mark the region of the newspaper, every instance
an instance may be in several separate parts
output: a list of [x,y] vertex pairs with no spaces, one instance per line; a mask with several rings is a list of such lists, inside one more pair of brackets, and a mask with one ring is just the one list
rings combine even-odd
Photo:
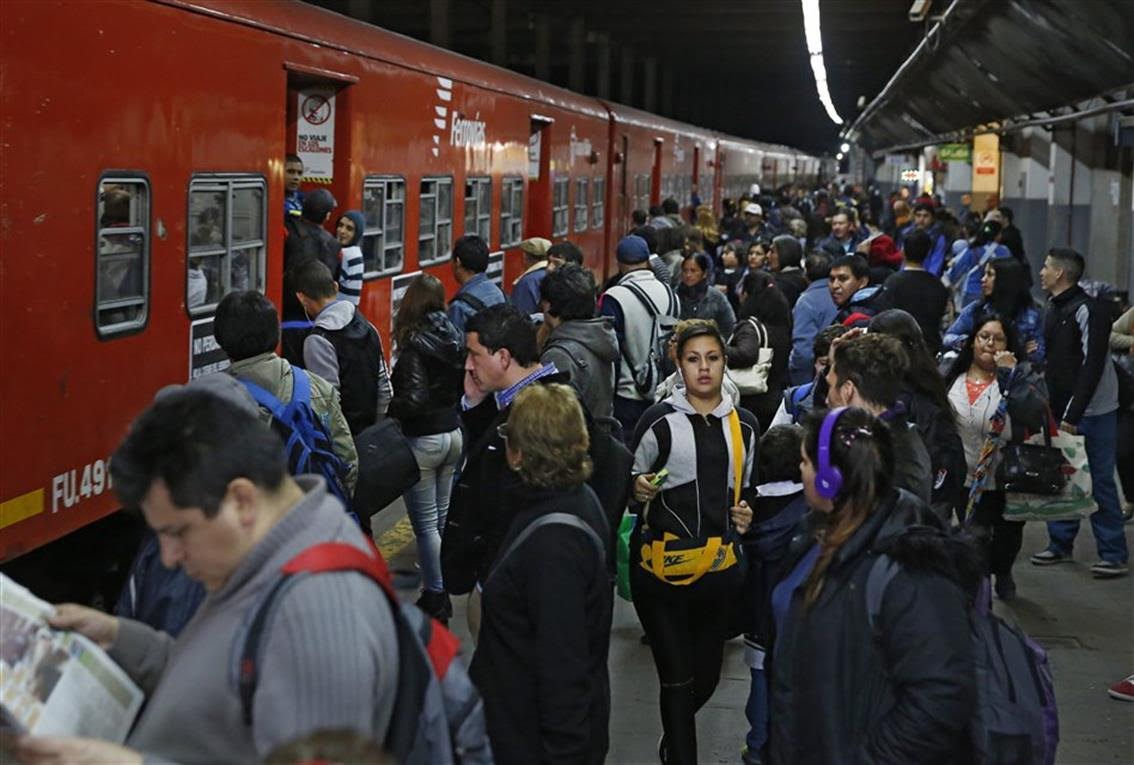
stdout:
[[143,693],[100,647],[78,633],[51,629],[45,620],[55,609],[4,575],[0,573],[0,728],[25,733],[90,737],[117,743],[124,741],[143,701]]

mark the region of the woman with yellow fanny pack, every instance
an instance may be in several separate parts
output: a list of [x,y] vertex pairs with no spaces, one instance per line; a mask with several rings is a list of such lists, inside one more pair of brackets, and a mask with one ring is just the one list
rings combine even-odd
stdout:
[[677,362],[683,381],[668,398],[646,410],[634,433],[634,499],[640,506],[640,519],[631,542],[630,580],[635,608],[651,645],[659,678],[663,736],[658,750],[662,764],[690,765],[697,763],[695,713],[710,699],[719,679],[729,612],[729,600],[745,576],[738,537],[747,531],[753,514],[741,496],[757,484],[754,467],[759,428],[754,415],[738,407],[721,389],[725,366],[725,343],[713,322],[691,321],[680,324],[677,333]]

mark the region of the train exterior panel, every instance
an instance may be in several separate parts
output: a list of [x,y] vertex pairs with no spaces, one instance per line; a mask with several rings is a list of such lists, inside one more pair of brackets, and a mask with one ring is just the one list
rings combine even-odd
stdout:
[[[6,434],[0,478],[0,559],[7,560],[64,536],[117,509],[106,462],[128,424],[162,386],[222,368],[225,362],[211,335],[211,317],[220,298],[230,289],[260,288],[278,305],[282,287],[284,156],[289,152],[324,151],[325,168],[308,178],[303,188],[329,187],[343,209],[363,209],[366,271],[362,308],[389,344],[390,321],[401,290],[417,271],[433,273],[453,292],[451,245],[464,232],[485,234],[494,255],[491,271],[507,292],[524,267],[517,244],[530,235],[576,241],[597,276],[610,275],[615,242],[628,228],[630,211],[673,195],[688,206],[695,186],[710,205],[749,171],[731,156],[761,151],[753,144],[569,92],[297,2],[9,2],[0,6],[3,81],[2,164],[3,319],[0,331],[6,369],[0,384],[0,432]],[[52,45],[42,44],[42,29],[53,29]]]

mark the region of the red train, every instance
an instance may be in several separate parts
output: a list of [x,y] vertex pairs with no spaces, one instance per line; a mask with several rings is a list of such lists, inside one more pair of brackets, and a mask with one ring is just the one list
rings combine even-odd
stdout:
[[[3,303],[0,432],[4,437],[0,490],[0,559],[5,561],[66,536],[117,510],[105,461],[127,425],[159,388],[223,365],[210,333],[211,312],[225,291],[247,287],[263,289],[278,305],[282,283],[283,157],[297,150],[307,158],[307,188],[326,183],[341,206],[366,212],[364,311],[387,337],[394,293],[411,275],[426,269],[455,289],[448,260],[450,244],[464,232],[481,232],[490,242],[506,292],[521,269],[517,243],[528,235],[572,239],[600,278],[611,272],[613,245],[627,229],[631,211],[672,195],[688,205],[694,193],[719,209],[720,198],[755,183],[814,182],[821,161],[786,148],[744,141],[577,94],[300,3],[216,0],[90,3],[10,0],[0,5],[2,108],[0,115]],[[103,544],[95,534],[83,546]]]

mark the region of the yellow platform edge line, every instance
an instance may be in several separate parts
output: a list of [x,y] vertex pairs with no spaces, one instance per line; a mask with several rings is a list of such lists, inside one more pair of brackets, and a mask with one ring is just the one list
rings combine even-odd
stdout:
[[0,530],[43,512],[44,490],[41,488],[13,498],[0,503]]
[[376,540],[376,544],[383,558],[388,562],[407,545],[414,540],[412,525],[408,517],[403,518],[391,528],[385,532]]

